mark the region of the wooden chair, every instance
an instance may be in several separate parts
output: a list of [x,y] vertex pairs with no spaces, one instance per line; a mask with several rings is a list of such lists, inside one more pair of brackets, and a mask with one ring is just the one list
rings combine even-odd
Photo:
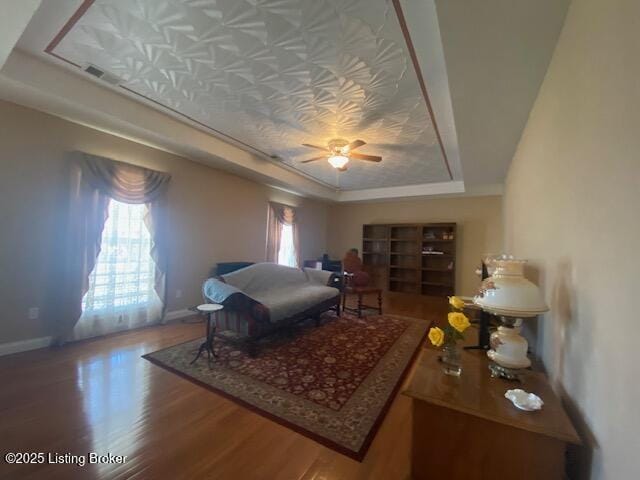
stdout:
[[[354,273],[344,272],[344,285],[342,291],[342,297],[341,301],[342,305],[342,310],[343,314],[345,311],[357,314],[358,318],[362,318],[362,313],[363,309],[370,309],[377,310],[380,315],[382,314],[382,289],[374,286],[359,286],[354,284]],[[363,303],[363,297],[366,295],[371,295],[373,294],[377,294],[377,306],[367,305]],[[357,295],[357,308],[347,307],[347,295]]]

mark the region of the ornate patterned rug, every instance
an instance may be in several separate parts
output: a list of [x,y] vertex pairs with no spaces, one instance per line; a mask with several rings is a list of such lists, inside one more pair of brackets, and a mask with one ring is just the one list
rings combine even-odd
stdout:
[[231,345],[215,340],[215,350],[219,356],[209,368],[205,354],[193,365],[189,364],[204,339],[200,338],[142,356],[151,362],[228,398],[252,410],[357,460],[362,460],[390,405],[426,333],[428,323],[422,320],[388,315],[375,315],[359,319],[355,316],[326,314],[319,328],[311,322],[303,323],[262,340],[257,358],[252,358]]

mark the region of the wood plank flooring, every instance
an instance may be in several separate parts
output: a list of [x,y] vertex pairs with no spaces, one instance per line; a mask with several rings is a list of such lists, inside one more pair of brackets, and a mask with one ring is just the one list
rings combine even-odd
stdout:
[[[23,479],[123,478],[144,479],[195,479],[202,478],[244,480],[263,479],[310,480],[365,479],[409,479],[410,415],[409,400],[401,395],[397,396],[364,461],[360,463],[337,453],[144,360],[140,355],[203,335],[203,325],[178,323],[149,328],[78,343],[55,349],[44,349],[0,358],[0,452],[36,452],[83,455],[89,452],[128,456],[125,464],[73,465],[9,465],[0,458],[0,478]],[[384,312],[421,318],[428,322],[441,318],[447,310],[445,300],[406,294],[386,294],[384,300]]]

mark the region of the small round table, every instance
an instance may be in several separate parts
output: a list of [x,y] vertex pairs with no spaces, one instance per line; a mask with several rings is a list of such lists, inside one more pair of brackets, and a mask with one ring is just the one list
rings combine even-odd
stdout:
[[210,365],[213,357],[217,357],[217,355],[213,349],[213,342],[216,329],[215,323],[212,324],[212,314],[223,309],[223,306],[219,304],[201,304],[196,308],[199,313],[207,315],[206,328],[206,337],[204,342],[200,346],[196,356],[191,362],[191,364],[195,363],[201,355],[203,351],[207,352],[208,361]]

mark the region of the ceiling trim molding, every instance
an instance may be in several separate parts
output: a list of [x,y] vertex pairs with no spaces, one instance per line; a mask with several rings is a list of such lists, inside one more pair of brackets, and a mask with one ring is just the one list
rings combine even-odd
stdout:
[[267,153],[253,146],[209,126],[204,123],[166,105],[120,84],[119,87],[127,92],[155,105],[156,106],[167,110],[172,113],[180,116],[206,129],[211,131],[220,136],[224,137],[224,139],[233,142],[242,148],[249,149],[263,157],[270,159],[270,155]]
[[193,123],[195,127],[201,130],[214,132],[216,137],[223,137],[223,140],[228,142],[240,148],[255,154],[268,161],[273,164],[309,179],[329,189],[335,190],[335,187],[304,171],[295,168],[283,162],[276,161],[273,156],[246,143],[217,130],[187,115],[124,86],[120,85],[119,87],[137,98],[143,103],[150,103],[157,107],[161,110],[165,110],[185,119],[189,122]]
[[[207,130],[241,148],[245,149],[262,157],[272,163],[288,170],[299,174],[328,188],[335,189],[333,186],[308,173],[290,166],[283,162],[276,161],[272,155],[262,150],[214,128],[194,118],[123,85],[117,85],[121,89],[145,103],[150,103],[159,108],[165,110],[190,122],[203,129]],[[77,68],[82,69],[82,66],[54,52],[56,47],[73,27],[94,3],[96,0],[84,0],[72,15],[65,23],[53,39],[44,50],[45,53]]]
[[[167,110],[215,133],[235,143],[241,147],[247,148],[262,156],[271,159],[269,154],[253,146],[233,137],[191,117],[160,102],[150,98],[134,90],[122,85],[118,85],[118,87],[157,106]],[[96,0],[84,0],[83,2],[69,19],[44,50],[44,52],[54,57],[75,67],[82,68],[82,66],[54,52],[55,47],[59,44],[66,35],[93,4]],[[316,181],[315,177],[311,177]]]
[[[452,181],[454,177],[441,134],[427,89],[426,84],[403,12],[400,0],[393,0],[394,11],[398,20],[428,113],[432,123],[447,172]],[[209,131],[215,135],[232,143],[237,146],[248,150],[279,166],[287,165],[283,162],[279,162],[271,154],[208,125],[145,95],[123,85],[118,85],[118,87],[141,101],[150,103],[155,106]],[[82,66],[54,52],[54,50],[74,26],[95,2],[95,0],[84,0],[43,51],[45,53],[82,70]],[[288,168],[326,187],[335,188],[314,176],[293,167]]]
[[81,67],[73,62],[54,53],[53,50],[60,42],[77,22],[86,12],[94,2],[96,0],[84,0],[81,4],[52,40],[47,46],[44,51],[49,54],[54,56],[72,65],[79,67]]
[[475,185],[470,187],[466,189],[465,196],[500,196],[504,195],[504,184],[500,183],[494,184]]
[[335,201],[336,190],[304,175],[300,171],[272,162],[267,162],[264,158],[217,137],[196,126],[168,114],[145,103],[133,102],[131,98],[87,75],[81,75],[58,64],[46,62],[42,59],[14,49],[0,75],[0,98],[60,117],[66,120],[168,152],[266,184],[278,185],[296,192],[300,195]]
[[392,187],[385,187],[359,190],[341,191],[338,196],[338,202],[347,202],[366,201],[380,199],[393,199],[409,197],[427,196],[465,193],[464,181],[450,181],[448,182],[443,182],[423,184]]
[[481,185],[468,187],[464,185],[462,181],[453,181],[451,182],[445,182],[399,187],[390,187],[379,189],[371,189],[341,192],[338,197],[338,203],[349,203],[368,202],[372,203],[390,201],[405,201],[444,198],[499,196],[504,196],[504,184],[499,184]]
[[451,181],[454,178],[452,172],[447,155],[433,109],[422,72],[412,40],[411,36],[409,32],[400,0],[393,0],[394,9],[400,25],[407,47],[420,87],[428,112],[432,122],[444,161],[446,167]]
[[438,119],[438,127],[452,171],[454,180],[469,180],[463,178],[463,168],[461,162],[455,117],[453,110],[452,97],[449,85],[448,71],[435,1],[431,0],[426,0],[419,2],[405,2],[403,10],[409,31],[413,32],[412,39],[415,43],[417,57],[421,65],[426,67],[422,73],[424,79],[429,88],[430,99],[434,112]]

